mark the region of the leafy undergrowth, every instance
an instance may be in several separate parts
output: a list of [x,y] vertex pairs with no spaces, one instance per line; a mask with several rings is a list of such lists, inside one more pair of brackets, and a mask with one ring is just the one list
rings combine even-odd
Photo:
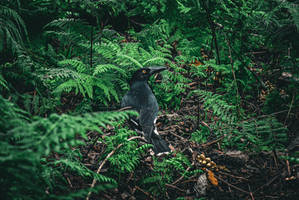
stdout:
[[[198,108],[201,113],[202,105],[198,102],[197,98],[184,98],[182,102],[182,109],[175,111],[162,111],[159,116],[157,123],[159,132],[173,148],[172,154],[162,157],[151,156],[148,150],[141,154],[140,161],[134,170],[128,170],[126,174],[120,171],[115,172],[115,178],[118,183],[117,187],[98,194],[92,194],[90,199],[294,199],[299,196],[298,189],[298,180],[296,177],[299,169],[299,165],[280,158],[286,153],[273,149],[272,151],[253,151],[248,147],[250,142],[245,142],[242,151],[235,147],[228,148],[224,145],[226,140],[230,140],[232,136],[228,135],[217,138],[215,134],[211,129],[208,118],[204,122],[197,118]],[[91,169],[96,171],[101,163],[98,163],[98,159],[104,156],[105,148],[101,142],[96,142],[90,145],[82,147],[81,151],[85,156],[82,162]],[[89,183],[82,180],[77,180],[75,176],[69,175],[70,182],[69,183],[71,188],[79,188],[86,187]],[[104,175],[110,172],[115,165],[121,165],[121,163],[107,162],[101,170]],[[88,137],[90,141],[97,140],[97,134],[91,132]],[[115,128],[111,127],[107,131],[106,135],[116,134]],[[202,184],[199,180],[201,176],[206,176],[208,180],[206,184]],[[144,143],[141,139],[139,145]]]

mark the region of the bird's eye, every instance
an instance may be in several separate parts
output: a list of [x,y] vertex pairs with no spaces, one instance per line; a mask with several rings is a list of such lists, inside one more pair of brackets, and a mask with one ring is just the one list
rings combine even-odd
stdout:
[[142,73],[145,74],[148,72],[146,70],[142,70]]

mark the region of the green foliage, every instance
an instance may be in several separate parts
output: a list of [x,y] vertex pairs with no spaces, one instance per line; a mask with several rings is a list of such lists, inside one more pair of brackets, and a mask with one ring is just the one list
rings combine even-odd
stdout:
[[161,83],[154,88],[154,91],[159,102],[161,102],[163,107],[166,108],[172,108],[179,109],[181,105],[182,98],[182,94],[186,93],[186,92],[189,87],[188,82],[189,84],[190,80],[181,74],[187,71],[183,69],[175,66],[173,66],[173,72],[165,72]]
[[211,134],[208,128],[203,126],[201,126],[198,128],[200,129],[192,133],[190,140],[193,141],[194,141],[200,144],[203,143],[207,142],[207,139],[210,134]]
[[157,196],[161,197],[165,196],[166,186],[166,184],[170,184],[171,183],[177,178],[181,176],[186,177],[186,178],[198,173],[202,171],[194,170],[187,171],[187,167],[191,167],[191,163],[189,162],[188,158],[181,154],[176,154],[176,156],[174,157],[166,158],[161,161],[160,161],[156,159],[154,161],[154,167],[153,172],[150,176],[146,177],[143,179],[142,183],[146,189],[148,191]]
[[298,164],[299,162],[298,154],[297,156],[295,155],[293,156],[281,156],[281,158],[285,160],[289,160],[291,163],[295,163]]
[[[237,148],[242,148],[242,146],[246,144],[247,148],[251,148],[258,151],[269,151],[275,149],[282,150],[284,149],[284,145],[287,141],[287,128],[281,123],[271,116],[268,116],[255,119],[250,119],[245,121],[241,121],[236,129],[232,131],[233,136],[225,142],[236,144]],[[244,143],[239,145],[238,146],[238,141]],[[236,130],[241,129],[241,134]]]
[[108,136],[105,142],[107,143],[107,152],[113,151],[118,145],[122,144],[122,146],[118,149],[117,150],[114,155],[109,158],[109,161],[111,165],[112,170],[119,173],[132,172],[140,163],[140,159],[147,149],[153,145],[146,144],[139,147],[138,148],[138,144],[137,140],[132,140],[128,141],[129,138],[137,134],[133,131],[129,131],[128,129],[122,128],[118,129],[117,127],[116,131],[116,135],[109,137]]
[[[191,93],[198,95],[203,102],[204,110],[206,115],[211,115],[207,117],[214,117],[215,120],[213,124],[211,124],[212,131],[219,136],[225,136],[222,145],[232,148],[234,147],[243,150],[245,149],[259,151],[266,150],[264,151],[269,151],[273,149],[277,149],[284,150],[284,144],[286,143],[288,130],[283,124],[279,122],[272,116],[264,116],[256,118],[252,117],[247,119],[242,119],[238,114],[236,106],[230,104],[225,100],[223,96],[209,92],[201,90],[196,90]],[[206,129],[202,129],[200,135],[196,132],[192,134],[193,141],[200,142],[204,139],[203,136],[205,135]],[[212,115],[208,114],[212,110]]]
[[9,53],[15,54],[16,53],[21,51],[24,44],[23,43],[24,39],[28,39],[28,35],[25,23],[24,22],[20,15],[14,10],[6,6],[5,5],[6,1],[0,3],[0,37],[2,38],[0,42],[0,55],[1,57],[10,56]]
[[6,80],[5,80],[1,74],[0,75],[0,83],[1,89],[5,88],[3,89],[8,89]]
[[[0,109],[2,118],[1,121],[1,193],[5,199],[17,199],[21,198],[42,199],[47,199],[49,194],[51,194],[51,199],[56,199],[66,186],[63,173],[67,171],[82,177],[89,177],[94,178],[105,185],[107,183],[111,184],[115,186],[116,182],[111,178],[97,174],[84,166],[79,160],[82,156],[80,152],[71,149],[85,143],[87,131],[96,131],[101,133],[100,127],[104,127],[108,124],[110,124],[117,120],[122,120],[126,118],[128,113],[123,112],[107,113],[89,113],[78,116],[52,114],[47,118],[34,117],[31,121],[26,115],[26,113],[5,99],[1,96],[1,104]],[[53,155],[59,155],[59,159]]]
[[214,93],[203,90],[194,90],[188,95],[197,94],[203,103],[205,110],[211,110],[213,111],[213,115],[217,116],[219,122],[222,122],[228,125],[232,124],[238,120],[238,115],[236,106],[231,104],[227,103],[222,95],[214,94]]
[[[143,65],[152,63],[154,61],[156,62],[160,60],[162,62],[157,64],[169,66],[169,70],[162,73],[163,74],[163,78],[161,83],[153,88],[157,98],[161,104],[165,108],[172,108],[179,109],[181,103],[182,97],[181,95],[185,93],[188,88],[188,84],[191,80],[184,75],[187,74],[187,70],[182,67],[188,61],[189,57],[185,56],[180,56],[174,57],[171,52],[174,50],[173,43],[180,39],[182,35],[180,31],[176,31],[172,24],[165,20],[160,20],[155,23],[145,27],[142,31],[136,33],[133,31],[129,32],[136,37],[140,42],[142,47],[151,52],[154,51],[157,57],[149,57],[147,61],[145,61]],[[176,64],[171,60],[175,60],[177,64]],[[175,32],[173,35],[171,34],[174,30]]]
[[[92,27],[91,27],[85,22],[81,20],[72,18],[62,18],[64,19],[60,19],[54,20],[46,25],[44,28],[46,30],[44,34],[47,37],[51,40],[51,39],[56,41],[57,50],[66,58],[72,58],[74,53],[83,53],[84,49],[80,48],[80,43],[89,39],[89,34],[92,33]],[[85,31],[88,30],[87,32]]]
[[[76,94],[80,93],[85,97],[93,98],[94,89],[98,89],[103,91],[104,97],[100,100],[107,105],[107,100],[110,101],[111,99],[111,95],[118,101],[119,101],[116,90],[115,91],[114,87],[111,83],[109,75],[105,80],[104,76],[96,77],[92,75],[88,75],[91,73],[87,66],[82,61],[71,59],[73,60],[62,60],[57,64],[63,67],[67,66],[71,69],[69,77],[72,79],[69,79],[58,86],[57,87],[54,92],[61,94],[63,92],[69,92],[75,90]],[[99,70],[97,66],[95,73],[96,72],[98,75]]]
[[[172,63],[170,59],[171,57],[169,49],[166,47],[156,46],[155,48],[151,47],[148,47],[148,50],[143,49],[141,43],[127,43],[119,44],[115,42],[104,39],[101,44],[95,44],[94,47],[97,53],[102,56],[107,64],[97,65],[94,74],[96,74],[100,71],[106,71],[107,67],[114,69],[120,72],[123,77],[127,76],[124,72],[128,72],[134,71],[139,68],[144,67],[155,65],[163,65],[168,64],[173,72],[163,72],[163,79],[161,84],[153,86],[153,89],[157,97],[164,107],[179,107],[181,99],[179,95],[186,91],[188,87],[186,83],[190,80],[186,78],[180,73],[186,71],[183,69],[178,67]],[[122,87],[124,89],[128,89],[127,83],[120,80],[117,81]],[[172,85],[167,83],[172,82]]]

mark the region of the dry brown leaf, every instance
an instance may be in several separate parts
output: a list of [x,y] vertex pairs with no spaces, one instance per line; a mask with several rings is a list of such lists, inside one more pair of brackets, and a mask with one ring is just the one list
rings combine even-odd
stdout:
[[218,181],[215,177],[213,172],[209,170],[207,171],[208,173],[208,178],[212,185],[217,186],[218,186]]

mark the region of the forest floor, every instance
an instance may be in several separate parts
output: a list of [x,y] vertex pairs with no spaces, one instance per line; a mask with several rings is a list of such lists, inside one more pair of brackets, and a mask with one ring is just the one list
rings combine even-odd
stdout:
[[[206,142],[200,144],[190,141],[191,134],[197,129],[199,124],[209,129],[209,122],[199,121],[198,113],[200,112],[201,106],[195,96],[194,98],[183,99],[180,110],[174,111],[161,111],[157,121],[157,125],[160,135],[172,146],[174,153],[167,156],[176,156],[176,151],[188,157],[192,167],[186,170],[201,169],[203,172],[188,178],[178,175],[175,181],[166,185],[165,199],[175,199],[179,197],[186,199],[199,199],[204,196],[207,199],[248,199],[252,200],[261,199],[299,199],[299,165],[291,164],[288,161],[280,159],[282,152],[249,152],[239,151],[235,149],[222,149],[220,145],[224,137],[218,138],[212,133],[206,138]],[[149,152],[141,159],[141,164],[131,173],[119,178],[118,183],[118,188],[106,191],[107,192],[92,195],[90,199],[158,199],[137,185],[146,172],[152,172],[154,165],[153,158]],[[80,149],[85,156],[83,160],[84,165],[96,171],[101,163],[97,162],[98,158],[102,156],[105,150],[101,143],[95,143]],[[71,187],[84,188],[92,183],[81,180],[76,180],[76,177],[72,177],[68,180],[72,183],[76,182],[76,186]],[[90,141],[95,141],[98,134],[90,132],[89,137]],[[109,167],[109,162],[101,169],[101,173],[105,173]],[[113,134],[113,126],[110,130],[106,130],[106,135]],[[214,162],[216,167],[208,163]]]

